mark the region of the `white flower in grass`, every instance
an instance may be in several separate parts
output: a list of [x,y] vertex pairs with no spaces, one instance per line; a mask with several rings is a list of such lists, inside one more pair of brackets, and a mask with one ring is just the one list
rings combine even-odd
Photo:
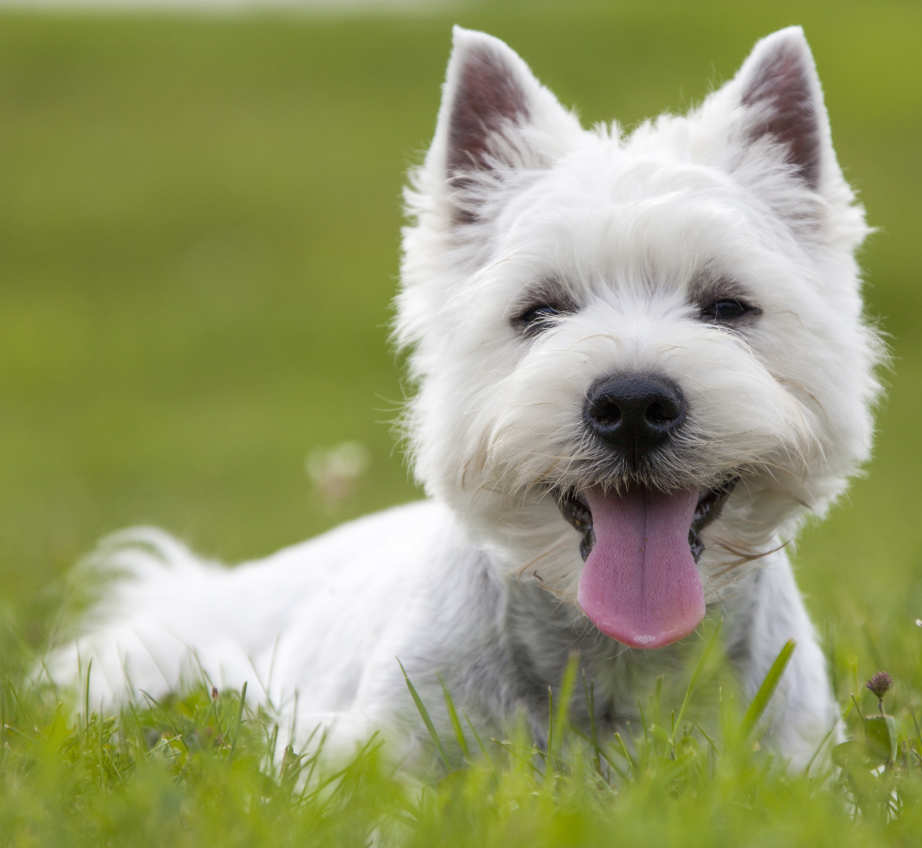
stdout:
[[316,448],[309,453],[305,463],[307,473],[320,497],[327,506],[334,506],[354,492],[358,481],[368,468],[370,461],[370,453],[363,444],[353,441],[346,441],[327,448]]

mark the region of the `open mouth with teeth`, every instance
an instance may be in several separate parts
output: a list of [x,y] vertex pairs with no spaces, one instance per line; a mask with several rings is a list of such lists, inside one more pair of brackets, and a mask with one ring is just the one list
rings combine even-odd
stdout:
[[706,492],[693,489],[664,492],[636,485],[622,492],[609,492],[598,486],[560,497],[557,503],[565,519],[582,534],[579,550],[585,562],[579,584],[578,601],[584,612],[601,632],[629,646],[639,648],[656,648],[675,642],[693,631],[705,614],[705,602],[696,564],[704,549],[700,531],[717,518],[737,479],[732,479]]

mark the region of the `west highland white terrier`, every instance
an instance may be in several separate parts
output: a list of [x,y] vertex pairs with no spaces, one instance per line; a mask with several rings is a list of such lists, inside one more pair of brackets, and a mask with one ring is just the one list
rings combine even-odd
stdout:
[[56,682],[79,685],[91,660],[88,697],[103,711],[145,692],[156,698],[205,676],[217,686],[248,690],[302,740],[319,725],[341,746],[383,729],[401,757],[425,748],[426,731],[409,694],[398,659],[442,728],[443,680],[457,707],[486,733],[524,715],[539,744],[547,736],[548,688],[557,689],[570,656],[576,653],[592,698],[578,686],[570,709],[575,723],[613,729],[632,719],[644,687],[682,660],[682,643],[708,614],[723,617],[723,637],[745,693],[752,695],[787,639],[797,646],[765,717],[766,739],[795,766],[806,762],[839,719],[823,658],[784,550],[807,514],[823,514],[869,454],[880,345],[863,318],[855,251],[869,230],[837,163],[815,64],[800,28],[788,28],[760,41],[735,77],[684,117],[665,115],[624,135],[616,124],[585,130],[503,41],[457,28],[433,143],[410,179],[396,332],[417,387],[406,419],[414,469],[430,498],[354,521],[313,540],[230,570],[202,560],[160,530],[133,530],[104,541],[91,561],[118,575],[76,640],[51,654],[45,667]]

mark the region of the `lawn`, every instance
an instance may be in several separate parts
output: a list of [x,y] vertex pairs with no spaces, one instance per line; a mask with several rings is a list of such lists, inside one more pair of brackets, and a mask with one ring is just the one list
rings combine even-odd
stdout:
[[[917,2],[652,3],[531,1],[466,5],[399,16],[208,16],[0,14],[0,516],[0,841],[15,844],[367,844],[584,844],[681,841],[708,844],[917,844],[922,827],[918,716],[922,719],[922,466],[918,457],[922,403],[921,286],[916,213],[922,109],[918,51],[922,8]],[[726,697],[714,744],[691,724],[671,725],[677,703],[650,706],[648,732],[632,762],[575,739],[541,770],[522,739],[485,740],[486,752],[421,785],[395,780],[372,746],[329,786],[297,779],[306,762],[265,767],[262,756],[272,723],[239,709],[239,693],[196,692],[181,701],[118,717],[73,716],[67,704],[24,684],[24,669],[52,628],[67,590],[61,576],[103,533],[138,522],[166,526],[201,551],[230,562],[263,554],[358,514],[417,497],[391,429],[406,389],[387,339],[398,260],[401,183],[432,135],[452,21],[493,32],[510,42],[586,124],[615,117],[628,126],[664,108],[683,110],[732,73],[758,36],[790,23],[803,23],[817,59],[840,160],[879,229],[863,251],[868,309],[886,332],[893,355],[874,461],[824,523],[806,528],[795,554],[798,577],[824,640],[852,735],[863,738],[859,714],[877,711],[862,682],[882,668],[896,680],[886,701],[904,745],[896,766],[875,780],[853,764],[861,813],[838,786],[784,774],[739,733],[740,713]],[[316,451],[355,441],[366,461],[346,486],[318,479]],[[902,809],[882,814],[884,802],[900,797]]]

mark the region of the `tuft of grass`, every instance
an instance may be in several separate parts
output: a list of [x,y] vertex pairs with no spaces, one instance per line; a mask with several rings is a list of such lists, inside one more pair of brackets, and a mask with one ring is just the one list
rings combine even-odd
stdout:
[[[507,846],[511,841],[539,846],[619,844],[798,845],[864,845],[869,839],[911,845],[922,825],[922,737],[911,711],[893,715],[894,755],[876,759],[874,743],[865,739],[857,710],[849,718],[853,739],[837,750],[838,772],[818,778],[791,773],[758,746],[758,710],[742,710],[733,696],[719,699],[722,731],[713,735],[682,716],[694,714],[700,695],[690,683],[675,707],[661,690],[644,706],[645,721],[631,737],[582,736],[569,725],[568,706],[577,678],[575,661],[549,705],[548,747],[538,750],[521,723],[476,747],[468,745],[462,761],[448,761],[436,776],[397,773],[384,757],[379,738],[373,737],[343,760],[327,759],[318,745],[311,754],[277,751],[277,730],[268,714],[246,707],[245,692],[220,692],[204,684],[183,696],[126,709],[117,715],[82,714],[48,687],[20,684],[6,676],[0,684],[0,771],[3,775],[0,816],[4,845],[152,845],[251,844]],[[459,717],[449,732],[461,738],[440,740],[417,693],[417,707],[436,749],[445,752],[467,740]],[[766,695],[777,680],[771,671],[760,691]],[[773,667],[780,670],[791,651],[786,647]],[[447,690],[444,696],[457,718],[458,713]]]

